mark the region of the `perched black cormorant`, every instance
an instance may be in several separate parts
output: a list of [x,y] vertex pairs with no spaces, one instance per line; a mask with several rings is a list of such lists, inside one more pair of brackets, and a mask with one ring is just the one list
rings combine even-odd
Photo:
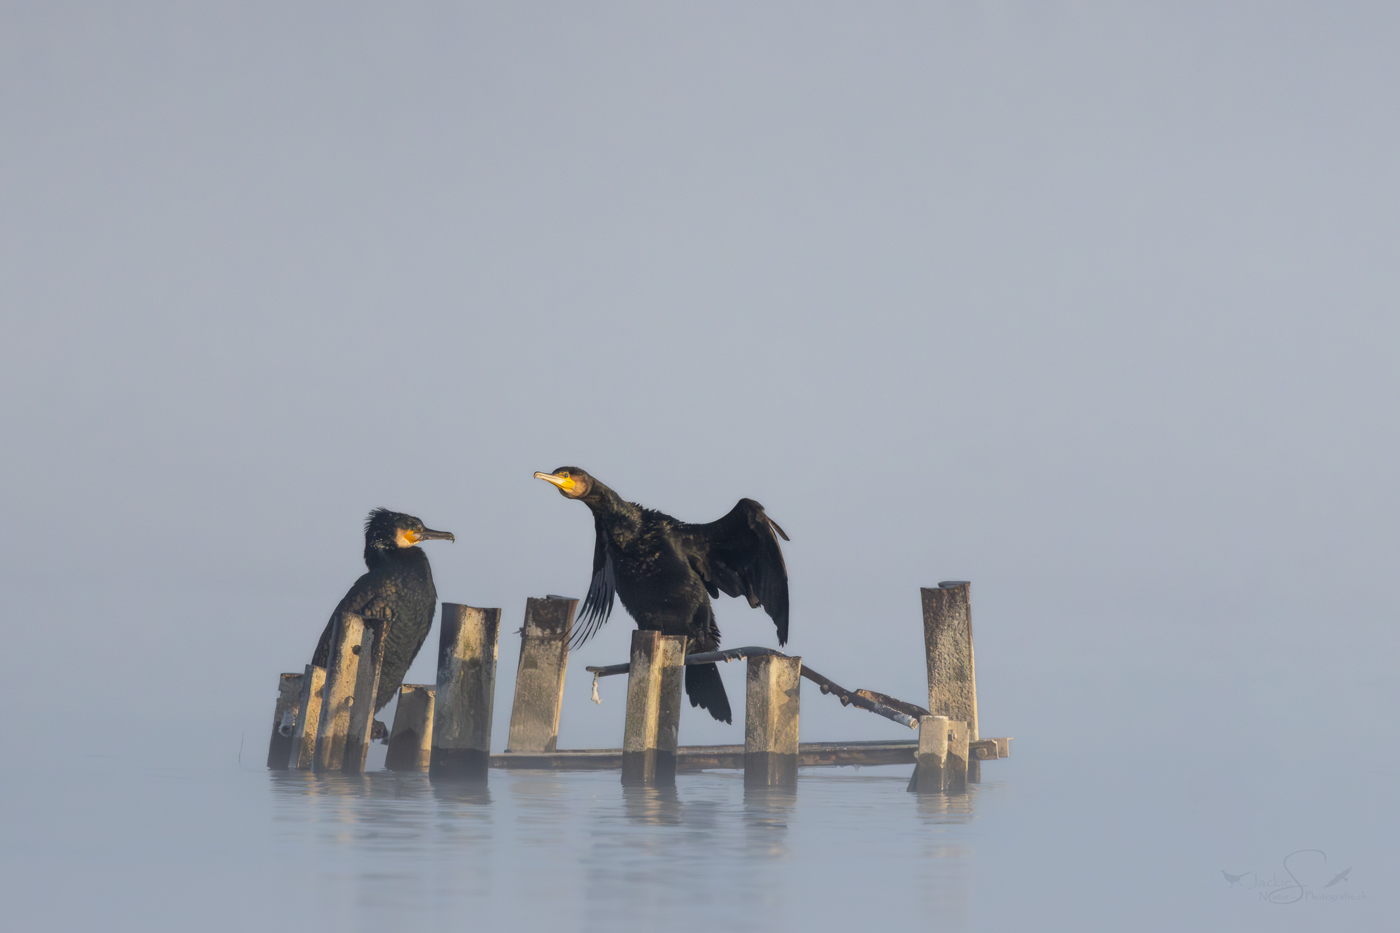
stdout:
[[[755,500],[741,499],[725,517],[707,524],[691,524],[625,500],[581,469],[562,466],[552,473],[537,472],[533,476],[556,485],[565,497],[583,501],[594,514],[596,536],[592,578],[574,641],[582,644],[609,618],[615,592],[640,629],[688,636],[687,653],[717,651],[720,639],[710,599],[723,593],[747,598],[751,607],[763,607],[776,624],[779,645],[786,643],[788,624],[788,580],[778,537],[789,538]],[[705,707],[717,721],[732,722],[730,706],[715,663],[685,667],[685,688],[693,706]]]
[[[366,521],[364,558],[368,571],[357,580],[338,605],[319,640],[312,663],[323,667],[327,665],[336,617],[342,612],[356,613],[367,619],[388,620],[383,664],[374,706],[376,713],[395,696],[409,668],[429,633],[436,606],[436,592],[427,556],[416,544],[425,540],[443,539],[456,541],[451,533],[426,529],[421,519],[380,508],[370,512]],[[381,735],[382,725],[375,722],[375,736]]]

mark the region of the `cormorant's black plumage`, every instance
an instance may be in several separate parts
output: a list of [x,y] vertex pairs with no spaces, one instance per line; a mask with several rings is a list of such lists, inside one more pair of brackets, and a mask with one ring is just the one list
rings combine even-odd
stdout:
[[455,540],[451,533],[428,530],[418,518],[380,508],[371,512],[366,520],[364,560],[369,571],[358,579],[340,602],[322,634],[315,651],[312,663],[324,667],[328,661],[335,620],[341,612],[356,613],[369,620],[386,620],[387,630],[384,659],[374,707],[377,712],[396,695],[405,675],[429,633],[436,606],[436,592],[426,554],[413,544],[418,541],[437,539]]
[[[691,524],[625,500],[581,469],[563,466],[550,474],[534,474],[555,484],[566,497],[582,500],[593,513],[596,533],[592,580],[580,617],[575,643],[587,641],[608,618],[616,593],[640,629],[688,636],[687,654],[717,650],[721,639],[710,601],[721,593],[745,597],[752,607],[763,607],[776,625],[779,644],[786,644],[788,629],[788,592],[786,568],[777,537],[788,538],[753,499],[741,499],[725,517],[707,524]],[[716,720],[732,722],[731,709],[715,664],[686,666],[685,687],[692,704],[707,709]]]

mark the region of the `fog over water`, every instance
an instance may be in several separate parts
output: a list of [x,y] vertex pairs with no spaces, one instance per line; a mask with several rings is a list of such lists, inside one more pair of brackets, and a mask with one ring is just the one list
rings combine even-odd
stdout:
[[[0,767],[0,895],[7,929],[380,929],[446,921],[579,929],[801,929],[885,925],[956,929],[1393,929],[1398,910],[1396,669],[1400,438],[1400,10],[1381,4],[634,4],[13,4],[0,5],[0,553],[9,750]],[[904,793],[909,767],[804,770],[795,794],[745,794],[739,772],[680,775],[673,792],[623,790],[615,774],[493,774],[487,793],[467,796],[412,775],[317,778],[262,769],[278,673],[302,668],[336,602],[362,570],[362,521],[373,506],[407,511],[458,540],[427,545],[441,600],[503,608],[494,745],[503,748],[526,597],[586,592],[594,532],[588,511],[530,475],[580,465],[628,498],[695,522],[715,519],[748,495],[790,533],[791,650],[844,685],[925,698],[918,587],[970,579],[982,734],[1016,738],[968,797],[934,802]],[[625,661],[632,623],[620,606],[600,635],[570,657],[560,746],[617,747],[626,689],[615,677],[592,705],[584,666]],[[905,739],[910,732],[804,689],[804,739]],[[768,616],[728,597],[715,604],[725,646],[777,645]],[[682,744],[742,742],[743,731],[685,709]],[[407,680],[432,681],[436,629]],[[739,713],[743,665],[722,670]]]

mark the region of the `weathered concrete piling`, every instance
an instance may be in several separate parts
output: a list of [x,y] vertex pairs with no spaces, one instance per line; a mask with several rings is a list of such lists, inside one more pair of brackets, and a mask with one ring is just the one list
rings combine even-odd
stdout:
[[951,720],[941,715],[927,715],[920,718],[920,736],[915,769],[907,789],[917,793],[962,793],[966,792],[969,757],[968,725],[964,722]]
[[[362,771],[362,758],[358,748],[351,749],[349,743],[354,708],[358,694],[363,688],[359,676],[363,654],[366,668],[372,667],[374,633],[361,616],[351,613],[340,613],[334,623],[313,758],[313,770],[319,772],[344,770],[348,760],[352,771]],[[372,699],[359,701],[364,705],[374,706]]]
[[969,742],[970,726],[965,722],[957,720],[948,720],[948,746],[945,772],[944,789],[946,793],[965,793],[970,776],[970,768],[976,765],[969,759]]
[[[921,588],[929,693],[928,708],[931,713],[965,723],[970,741],[978,741],[978,730],[975,670],[970,614],[970,583],[963,581],[941,582],[937,588]],[[967,768],[967,780],[974,783],[980,782],[980,767],[974,759]]]
[[313,767],[317,733],[319,727],[326,677],[326,668],[309,664],[305,668],[301,684],[295,729],[287,766],[293,769],[308,770]]
[[280,675],[266,767],[273,770],[287,770],[294,741],[297,712],[300,706],[301,683],[304,675],[300,673],[284,673]]
[[429,770],[432,778],[454,778],[485,780],[489,769],[491,729],[501,609],[497,608],[484,609],[443,602],[437,680],[433,709]]
[[909,789],[919,793],[942,793],[944,789],[948,753],[949,721],[945,715],[929,715],[920,717],[919,740],[915,770]]
[[564,597],[528,598],[521,636],[522,640],[506,751],[514,753],[547,753],[556,751],[569,644],[577,600]]
[[[921,590],[928,680],[928,709],[869,689],[851,691],[772,648],[750,647],[685,655],[686,639],[648,631],[633,631],[629,663],[586,668],[597,677],[629,674],[622,749],[557,750],[564,679],[577,600],[554,596],[527,600],[506,754],[491,756],[490,747],[501,610],[442,603],[437,684],[402,686],[385,763],[388,770],[428,770],[432,776],[485,780],[490,767],[575,770],[619,769],[625,785],[671,786],[678,770],[743,767],[746,788],[795,787],[797,767],[915,763],[908,789],[922,793],[959,794],[980,777],[979,761],[1009,757],[1009,738],[979,738],[968,583],[949,582]],[[359,772],[364,768],[389,623],[345,613],[333,620],[328,668],[307,665],[302,674],[281,674],[267,767]],[[678,730],[686,665],[746,659],[745,744],[678,748]],[[811,679],[826,695],[919,731],[919,742],[873,741],[799,744],[800,678]]]
[[673,782],[675,777],[686,640],[685,636],[665,636],[658,631],[639,631],[632,632],[630,664],[622,756],[622,783],[627,784],[661,784]]
[[396,771],[428,771],[430,764],[435,698],[435,686],[404,684],[400,689],[393,726],[390,734],[385,762],[385,769]]
[[363,773],[371,738],[378,687],[382,670],[389,622],[385,620],[365,619],[354,691],[346,739],[346,747],[341,770],[353,773]]
[[774,655],[754,655],[747,658],[744,775],[745,787],[791,786],[796,784],[797,766],[800,686],[802,665],[800,657],[785,657]]

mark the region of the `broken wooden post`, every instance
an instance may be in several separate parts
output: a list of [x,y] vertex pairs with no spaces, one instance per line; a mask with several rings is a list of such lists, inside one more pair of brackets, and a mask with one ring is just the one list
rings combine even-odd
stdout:
[[302,678],[292,746],[289,752],[288,768],[306,770],[312,769],[327,670],[319,666],[307,664]]
[[429,770],[432,778],[460,778],[485,781],[489,769],[490,743],[500,618],[500,608],[478,608],[443,602],[439,653],[430,745]]
[[946,793],[965,793],[970,779],[970,769],[976,765],[969,757],[969,739],[970,727],[966,722],[958,720],[948,720],[947,755],[945,769],[944,788]]
[[348,727],[342,770],[353,773],[363,773],[371,738],[379,683],[387,641],[388,621],[380,619],[365,620],[361,646],[359,652],[357,673]]
[[658,631],[638,631],[632,634],[622,760],[622,780],[624,784],[653,784],[674,782],[686,639],[682,636],[665,636]]
[[317,734],[313,768],[315,772],[338,771],[343,767],[348,733],[359,666],[359,652],[366,630],[361,616],[351,613],[339,613],[336,618],[331,642]]
[[949,742],[949,721],[946,716],[938,715],[920,716],[919,744],[916,756],[916,768],[908,789],[917,793],[943,793],[946,783]]
[[385,769],[395,771],[425,771],[429,769],[433,728],[435,689],[432,685],[403,684],[401,688],[385,761]]
[[[931,713],[966,722],[971,742],[979,739],[973,646],[970,618],[970,583],[963,581],[941,582],[937,588],[921,588],[929,694],[928,708]],[[980,766],[974,760],[968,768],[967,779],[975,784],[980,780]]]
[[304,675],[300,673],[282,673],[279,679],[279,686],[267,759],[267,768],[274,770],[287,770],[289,760],[294,741],[297,712],[300,706],[301,683]]
[[527,603],[506,752],[545,753],[555,751],[556,747],[570,637],[577,600],[558,596],[527,599]]
[[800,687],[802,665],[800,657],[783,657],[775,655],[754,655],[747,658],[744,775],[745,787],[790,786],[796,784]]

